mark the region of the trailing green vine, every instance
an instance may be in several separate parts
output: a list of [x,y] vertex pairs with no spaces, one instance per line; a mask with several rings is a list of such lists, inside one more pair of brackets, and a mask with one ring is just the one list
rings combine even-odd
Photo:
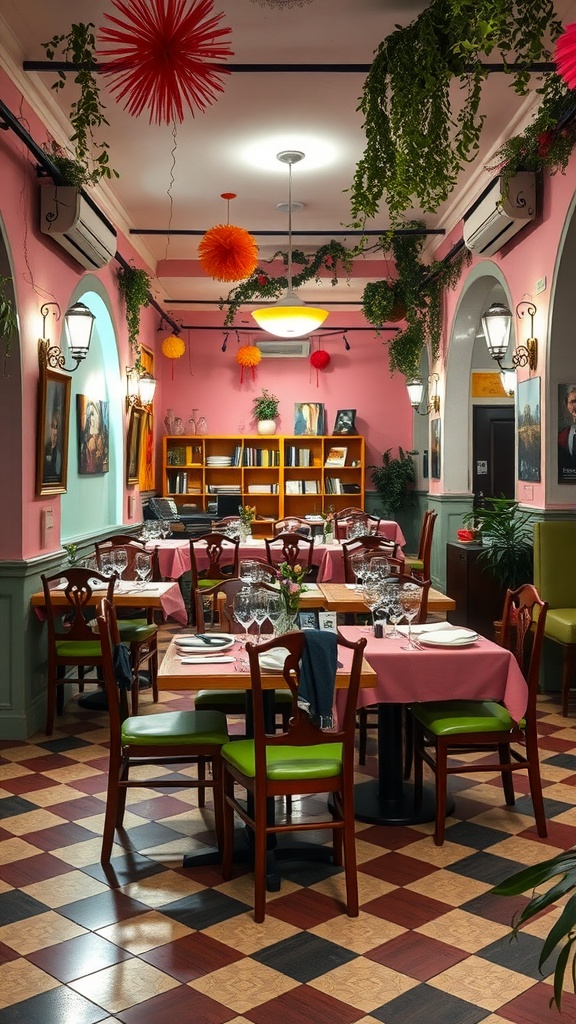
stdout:
[[[292,252],[292,287],[296,289],[312,279],[319,280],[321,268],[330,271],[332,286],[338,283],[338,265],[341,265],[347,276],[351,273],[355,251],[348,250],[335,240],[331,240],[316,251],[313,255],[307,256],[299,249]],[[274,300],[279,298],[288,287],[288,280],[287,276],[271,277],[263,267],[258,266],[251,276],[231,290],[226,297],[219,300],[219,308],[228,307],[224,323],[227,328],[233,324],[236,313],[244,303],[260,299]],[[288,268],[288,254],[278,250],[266,263],[271,263],[278,258],[282,260],[284,267]],[[294,273],[295,265],[302,268],[298,273]]]
[[12,279],[8,277],[4,277],[0,276],[0,337],[5,341],[4,358],[5,360],[9,358],[11,353],[11,347],[13,338],[17,331],[17,318],[13,300],[11,296],[7,294],[7,288],[12,285]]
[[148,306],[150,301],[149,289],[150,285],[149,275],[142,269],[129,266],[119,268],[118,275],[119,289],[125,303],[125,313],[128,330],[128,337],[131,348],[135,356],[135,369],[140,373],[144,370],[141,361],[141,351],[138,338],[140,327],[140,316],[141,308]]
[[[100,89],[94,69],[95,37],[92,31],[95,27],[93,23],[73,23],[68,34],[56,35],[48,42],[42,44],[48,59],[52,61],[60,50],[63,58],[73,63],[76,69],[74,81],[80,90],[78,99],[71,104],[70,119],[74,132],[70,140],[74,145],[75,161],[84,171],[80,185],[93,185],[103,178],[118,177],[118,173],[109,165],[108,143],[96,140],[94,132],[109,123],[104,114],[105,107],[100,98]],[[59,70],[57,81],[51,86],[55,90],[62,90],[66,82],[66,73]]]
[[[366,145],[351,186],[351,208],[356,227],[377,214],[383,196],[394,224],[403,212],[415,206],[432,213],[448,198],[465,163],[476,157],[484,118],[480,111],[482,86],[486,73],[481,62],[496,51],[493,57],[503,61],[517,93],[527,93],[530,74],[527,69],[533,62],[550,60],[551,55],[542,39],[556,40],[563,27],[556,17],[552,0],[433,0],[409,26],[398,28],[380,44],[366,80],[358,108],[364,116]],[[453,110],[450,92],[454,79],[459,83],[458,110]]]
[[[465,263],[470,261],[472,255],[464,249],[451,260],[446,262],[439,260],[427,264],[420,259],[425,242],[425,234],[398,234],[390,233],[381,239],[381,246],[386,253],[394,257],[397,278],[367,283],[362,298],[362,310],[368,322],[378,329],[393,317],[398,308],[404,307],[407,326],[389,341],[389,359],[391,372],[401,372],[408,378],[418,375],[423,348],[428,347],[433,363],[439,355],[442,332],[442,294],[444,289],[456,285]],[[406,227],[417,229],[425,229],[423,222],[410,222]]]

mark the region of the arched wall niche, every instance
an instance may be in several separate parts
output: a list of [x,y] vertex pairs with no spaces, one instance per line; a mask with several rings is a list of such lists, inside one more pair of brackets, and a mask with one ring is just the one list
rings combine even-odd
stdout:
[[[122,523],[124,476],[124,425],[122,379],[119,357],[109,298],[103,284],[94,275],[87,275],[82,278],[70,299],[70,305],[77,301],[84,302],[95,316],[92,338],[89,354],[85,361],[72,376],[68,463],[68,489],[61,499],[61,543],[76,542]],[[108,402],[109,426],[109,472],[102,474],[80,475],[78,471],[79,438],[77,412],[77,395],[86,395],[91,398]]]
[[[11,339],[10,356],[6,357],[5,339],[0,339],[0,434],[5,442],[1,445],[0,466],[0,478],[3,482],[3,520],[10,526],[0,534],[0,558],[12,559],[21,553],[23,541],[22,532],[23,517],[22,512],[23,427],[21,352],[19,332]],[[0,216],[0,277],[11,280],[4,287],[5,294],[11,298],[18,314],[15,292],[11,283],[14,275],[8,239],[2,218]]]
[[545,400],[542,414],[546,429],[544,446],[545,456],[545,504],[547,508],[568,509],[574,514],[576,499],[576,484],[558,482],[558,455],[557,436],[559,427],[563,426],[569,421],[562,418],[564,406],[559,394],[564,392],[563,385],[576,385],[576,334],[574,324],[574,298],[576,255],[576,195],[572,200],[565,221],[557,254],[549,310],[549,340],[546,348],[547,356]]
[[482,314],[489,305],[494,294],[510,303],[510,295],[504,276],[497,265],[487,260],[474,266],[464,284],[456,310],[448,350],[445,369],[445,391],[443,417],[442,474],[441,489],[444,494],[471,494],[472,428],[471,375],[475,342]]

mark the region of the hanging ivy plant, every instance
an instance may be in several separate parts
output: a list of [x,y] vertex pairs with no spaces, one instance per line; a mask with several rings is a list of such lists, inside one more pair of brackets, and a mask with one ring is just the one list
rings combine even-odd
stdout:
[[140,326],[140,316],[141,308],[149,306],[150,297],[149,293],[150,279],[147,273],[142,269],[130,266],[120,268],[118,272],[119,289],[125,304],[125,311],[129,342],[135,357],[135,367],[138,372],[143,372],[143,367],[141,361],[141,351],[138,338]]
[[[353,260],[356,251],[349,250],[333,239],[317,250],[314,254],[307,256],[300,250],[294,250],[292,254],[292,287],[296,289],[312,279],[320,280],[320,270],[327,269],[331,276],[331,282],[334,287],[338,282],[338,266],[341,265],[347,276],[351,273]],[[224,323],[227,327],[231,326],[240,307],[245,303],[259,299],[272,300],[278,299],[288,287],[288,280],[287,276],[271,277],[263,267],[258,266],[250,277],[231,290],[226,297],[220,299],[219,308],[228,307]],[[288,269],[288,253],[278,251],[265,263],[270,263],[279,258],[283,261],[284,267]],[[293,270],[298,266],[302,268],[298,273]]]
[[421,259],[426,234],[415,232],[426,228],[422,222],[409,222],[404,226],[415,230],[412,234],[388,234],[381,239],[381,247],[386,254],[394,257],[398,278],[367,283],[362,296],[362,308],[367,321],[378,329],[392,319],[399,304],[404,306],[407,326],[387,342],[391,372],[402,372],[408,379],[419,373],[423,348],[428,346],[433,362],[439,355],[442,332],[442,294],[444,288],[455,286],[461,274],[463,265],[471,260],[471,254],[463,249],[451,262],[437,261],[426,263]]
[[[93,185],[103,178],[118,177],[118,173],[109,165],[108,143],[96,140],[95,132],[109,123],[104,114],[105,107],[100,98],[100,89],[94,68],[95,40],[93,23],[72,24],[69,33],[54,36],[50,41],[42,44],[48,59],[52,60],[58,55],[74,64],[76,69],[74,80],[80,91],[77,100],[71,104],[70,119],[74,132],[70,139],[74,147],[74,161],[81,169],[81,185]],[[66,83],[66,72],[58,71],[58,78],[51,88],[57,91],[63,89]]]
[[[542,39],[555,41],[563,27],[556,17],[552,0],[433,0],[409,26],[398,28],[380,44],[366,80],[358,108],[364,116],[366,145],[351,186],[351,210],[357,226],[367,217],[375,217],[383,196],[394,224],[407,209],[417,206],[432,213],[448,198],[465,163],[476,156],[484,117],[479,111],[483,79],[487,76],[481,62],[491,55],[504,62],[517,92],[524,95],[528,90],[531,63],[550,60],[551,55]],[[451,86],[458,81],[458,110],[452,107]]]
[[12,279],[8,277],[0,277],[0,336],[4,341],[5,345],[4,352],[4,359],[8,359],[11,353],[11,346],[13,338],[17,331],[17,319],[13,300],[11,296],[7,294],[7,288],[12,285]]

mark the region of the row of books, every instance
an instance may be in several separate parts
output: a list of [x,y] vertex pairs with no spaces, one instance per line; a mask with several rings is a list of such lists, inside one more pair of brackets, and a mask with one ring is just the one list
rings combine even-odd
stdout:
[[319,481],[307,479],[309,480],[285,480],[285,492],[287,495],[302,494],[320,494],[320,488]]
[[285,453],[285,465],[289,467],[308,467],[313,465],[313,454],[312,449],[294,446],[286,446]]
[[247,446],[243,448],[242,465],[250,467],[280,467],[280,452],[277,450]]
[[258,484],[248,484],[247,493],[252,495],[257,494],[279,494],[279,485],[275,483],[264,484],[260,483]]
[[194,481],[191,476],[189,484],[189,474],[185,471],[179,472],[172,472],[168,474],[168,489],[171,494],[201,493],[201,488],[195,476]]
[[343,494],[342,483],[340,478],[326,476],[325,481],[325,492],[328,494]]
[[207,487],[207,494],[241,494],[241,489],[240,485],[215,485],[209,484]]

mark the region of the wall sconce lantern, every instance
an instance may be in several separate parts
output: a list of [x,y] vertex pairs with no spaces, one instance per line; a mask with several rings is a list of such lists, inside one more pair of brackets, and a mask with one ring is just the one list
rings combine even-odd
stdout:
[[95,317],[84,303],[76,302],[68,309],[64,317],[64,332],[70,353],[75,362],[74,367],[68,368],[65,364],[66,358],[59,345],[51,345],[50,339],[46,337],[46,320],[51,306],[55,307],[54,315],[58,321],[61,317],[61,310],[58,302],[47,302],[42,305],[40,312],[43,319],[43,330],[42,337],[39,341],[39,358],[41,363],[54,369],[60,369],[70,373],[75,371],[88,354]]
[[[436,392],[436,388],[439,381],[439,376],[436,372],[429,375],[427,383],[428,401],[423,412],[420,408],[424,398],[425,385],[421,377],[417,376],[407,380],[406,384],[411,406],[418,415],[426,416],[433,412],[437,414],[440,412],[440,397]],[[432,385],[434,385],[434,394],[430,394]]]
[[512,366],[508,367],[502,365],[502,361],[507,353],[512,322],[512,313],[508,307],[500,303],[493,303],[483,315],[481,319],[482,326],[489,354],[498,364],[501,371],[515,372],[518,367],[528,366],[531,371],[536,370],[538,358],[538,342],[534,336],[534,317],[538,309],[532,302],[522,301],[516,306],[516,314],[520,319],[527,313],[531,319],[530,336],[527,340],[526,345],[517,346],[512,355]]
[[144,409],[149,407],[153,402],[157,381],[150,373],[146,372],[139,373],[136,367],[126,367],[127,387],[127,391],[126,404],[128,409],[135,407]]

